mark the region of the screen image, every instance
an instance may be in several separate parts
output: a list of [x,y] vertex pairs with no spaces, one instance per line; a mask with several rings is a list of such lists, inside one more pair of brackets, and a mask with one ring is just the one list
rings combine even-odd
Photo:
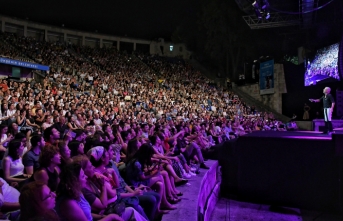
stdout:
[[305,86],[315,85],[320,82],[325,82],[325,83],[329,82],[340,81],[341,77],[338,70],[339,43],[332,45],[319,50],[317,52],[313,59],[308,59],[305,64],[306,68],[305,77]]

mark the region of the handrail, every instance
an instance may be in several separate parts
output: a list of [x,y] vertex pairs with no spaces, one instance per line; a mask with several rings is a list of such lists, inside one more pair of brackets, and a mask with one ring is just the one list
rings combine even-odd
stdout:
[[232,91],[236,94],[246,102],[250,104],[252,104],[256,106],[256,109],[260,110],[258,111],[263,111],[272,112],[276,118],[282,120],[283,122],[287,122],[291,120],[292,119],[288,117],[279,113],[273,108],[270,107],[255,99],[246,93],[244,92],[235,85],[234,85],[232,89]]

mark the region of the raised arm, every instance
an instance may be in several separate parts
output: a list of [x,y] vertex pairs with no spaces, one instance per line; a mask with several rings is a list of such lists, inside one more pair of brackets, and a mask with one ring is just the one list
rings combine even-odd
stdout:
[[309,99],[310,102],[320,102],[321,99]]

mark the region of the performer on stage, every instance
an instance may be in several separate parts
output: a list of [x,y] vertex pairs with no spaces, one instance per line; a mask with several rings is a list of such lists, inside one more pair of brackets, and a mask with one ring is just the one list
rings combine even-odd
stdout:
[[325,129],[324,133],[331,134],[333,131],[332,124],[331,120],[333,111],[335,104],[335,102],[333,96],[329,93],[331,92],[331,88],[327,87],[325,87],[323,91],[324,95],[319,99],[308,99],[312,102],[319,102],[323,99],[324,116],[325,125]]

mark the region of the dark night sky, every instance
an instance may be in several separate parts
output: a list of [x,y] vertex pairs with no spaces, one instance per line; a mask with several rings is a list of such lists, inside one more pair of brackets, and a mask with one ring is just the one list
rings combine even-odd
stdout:
[[[58,26],[64,24],[66,28],[86,31],[95,32],[119,36],[125,36],[153,40],[161,37],[170,40],[171,35],[177,26],[189,20],[188,24],[196,23],[197,15],[201,9],[201,2],[210,0],[164,0],[160,1],[154,0],[99,0],[95,1],[85,0],[68,0],[53,1],[51,0],[33,0],[29,1],[21,0],[10,0],[8,1],[0,0],[0,14],[23,19],[28,18],[30,21],[43,23]],[[289,10],[296,11],[298,6],[298,0],[269,0],[271,6],[281,10]],[[334,3],[320,10],[332,13],[339,5],[340,0],[335,0]],[[230,7],[241,12],[234,0],[222,0],[229,1]],[[265,29],[257,32],[266,33],[277,33],[281,31],[280,29],[267,30]],[[242,25],[246,25],[240,15]],[[251,2],[253,0],[235,0]],[[332,0],[323,0],[324,3]]]
[[28,18],[32,21],[59,26],[63,24],[68,28],[93,32],[96,30],[101,33],[123,36],[151,39],[162,37],[169,39],[175,27],[187,19],[195,19],[200,6],[199,0],[174,0],[170,1],[144,0],[103,0],[91,1],[87,0],[79,1],[80,0],[60,1],[42,0],[26,1],[13,0],[9,1],[1,1],[0,14],[23,19]]

